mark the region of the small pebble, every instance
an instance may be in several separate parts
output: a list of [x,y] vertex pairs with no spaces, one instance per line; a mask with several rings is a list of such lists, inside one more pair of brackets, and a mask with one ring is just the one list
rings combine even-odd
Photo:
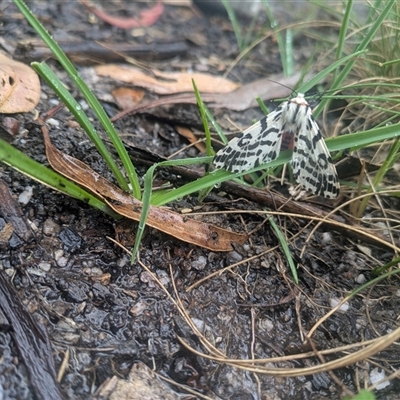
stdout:
[[60,125],[60,121],[57,120],[53,118],[51,118],[46,121],[46,122],[53,127],[59,127]]
[[53,107],[54,105],[54,107],[59,105],[60,103],[59,99],[55,98],[51,98],[50,100],[49,98],[49,102]]
[[332,241],[332,237],[330,233],[328,232],[324,232],[322,235],[321,239],[321,243],[323,244],[327,244],[331,242]]
[[[330,304],[331,308],[333,308],[337,306],[341,301],[341,299],[331,298],[330,300]],[[339,310],[344,312],[348,310],[349,307],[349,303],[347,301],[340,306]]]
[[360,245],[358,243],[357,247],[362,253],[368,256],[371,256],[372,254],[371,248],[370,248],[366,246]]
[[14,275],[15,271],[15,269],[13,268],[8,268],[4,270],[6,271],[5,272],[7,276],[12,277]]
[[59,249],[54,252],[54,257],[57,262],[64,254],[64,251],[61,249]]
[[22,205],[27,205],[32,197],[33,193],[33,189],[31,186],[27,186],[24,190],[19,196],[18,198],[18,202]]
[[45,275],[44,271],[41,271],[40,269],[28,267],[27,270],[28,273],[32,275],[39,276],[43,276],[41,277],[45,276]]
[[[385,379],[386,376],[385,371],[377,367],[373,369],[372,369],[370,373],[370,380],[372,384],[374,384],[384,379]],[[376,386],[376,390],[380,390],[390,385],[390,383],[389,381],[385,381]]]
[[69,260],[67,257],[60,257],[57,261],[57,265],[60,267],[65,267],[67,264]]
[[94,267],[92,268],[88,268],[89,272],[88,270],[88,275],[95,276],[101,276],[103,273],[102,269],[101,269],[98,267]]
[[210,330],[211,332],[211,328],[207,325],[205,323],[203,320],[193,317],[194,318],[191,318],[192,321],[196,327],[200,332],[204,332],[206,330]]
[[157,276],[162,285],[167,286],[169,283],[170,285],[171,280],[167,271],[159,269],[159,270],[155,271],[157,272]]
[[130,311],[129,311],[132,316],[138,316],[142,314],[148,307],[148,304],[144,301],[138,301],[134,306],[130,308]]
[[207,263],[207,258],[203,256],[199,256],[197,259],[197,260],[192,261],[192,267],[197,270],[203,270],[205,267]]
[[260,331],[264,331],[269,332],[274,328],[274,326],[273,322],[269,319],[268,318],[264,318],[259,320],[258,324]]
[[86,101],[82,100],[79,103],[83,111],[87,111],[89,108],[88,103]]
[[355,281],[359,284],[362,284],[366,282],[367,280],[365,276],[363,275],[365,274],[360,274],[356,277]]
[[51,269],[51,264],[46,262],[40,262],[42,263],[38,263],[40,264],[38,265],[41,270],[47,272]]
[[268,269],[271,267],[270,263],[269,263],[266,261],[261,261],[260,266],[261,264],[261,267]]
[[38,227],[37,226],[33,221],[27,220],[28,223],[31,229],[35,232],[39,231],[38,230]]
[[236,263],[242,260],[243,259],[242,255],[235,251],[232,251],[228,253],[227,258],[230,263]]
[[61,229],[59,225],[54,222],[53,220],[49,219],[48,219],[44,221],[43,227],[43,231],[44,235],[49,236],[57,236],[59,233]]

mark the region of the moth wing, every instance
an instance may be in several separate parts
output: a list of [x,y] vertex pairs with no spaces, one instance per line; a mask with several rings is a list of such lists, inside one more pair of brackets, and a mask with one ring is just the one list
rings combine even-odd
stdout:
[[281,116],[282,112],[282,105],[275,110],[245,130],[237,137],[231,140],[225,147],[218,151],[214,159],[214,164],[217,169],[225,169],[231,172],[236,173],[242,172],[272,161],[278,157],[281,145],[283,132]]
[[317,123],[312,114],[310,108],[307,108],[306,117],[301,120],[301,125],[294,139],[294,145],[291,163],[295,179],[301,185],[306,189],[317,195],[321,195],[327,198],[336,198],[339,192],[339,185],[337,173],[329,152],[324,141]]

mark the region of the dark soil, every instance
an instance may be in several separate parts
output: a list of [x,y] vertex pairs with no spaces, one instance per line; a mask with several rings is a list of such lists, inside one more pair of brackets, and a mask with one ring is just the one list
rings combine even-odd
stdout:
[[[365,379],[373,367],[385,367],[387,376],[399,367],[400,354],[397,347],[378,355],[370,365],[362,363],[335,370],[336,380],[327,372],[293,378],[285,378],[253,373],[198,356],[180,344],[177,335],[198,351],[207,354],[207,350],[188,326],[171,300],[138,262],[131,264],[129,255],[108,238],[120,239],[120,232],[128,226],[127,247],[131,246],[138,225],[130,221],[116,221],[80,202],[48,189],[4,165],[0,165],[0,177],[15,198],[30,185],[34,193],[28,204],[21,206],[23,218],[28,225],[26,237],[14,234],[0,249],[0,266],[3,312],[0,316],[0,399],[65,398],[200,398],[200,394],[214,399],[341,399],[344,385],[354,392],[368,384]],[[187,244],[153,229],[147,229],[140,251],[141,260],[174,296],[172,281],[190,317],[215,347],[231,359],[269,358],[312,351],[311,345],[304,342],[304,335],[331,309],[330,300],[342,298],[360,285],[362,274],[368,281],[372,267],[391,261],[393,253],[385,248],[358,242],[353,236],[337,232],[329,224],[317,229],[301,257],[301,251],[314,225],[307,225],[308,219],[276,217],[276,222],[291,241],[291,250],[298,268],[299,284],[293,284],[288,264],[275,234],[264,215],[238,212],[265,209],[253,201],[230,194],[224,196],[216,190],[201,205],[194,195],[172,205],[177,210],[199,206],[199,212],[216,211],[220,213],[201,217],[203,221],[240,232],[251,232],[248,242],[229,253],[215,253]],[[162,41],[185,43],[178,54],[165,55],[163,60],[157,60],[157,68],[165,70],[193,69],[220,75],[238,54],[234,33],[229,22],[223,15],[195,14],[190,8],[167,6],[159,22],[132,37],[131,32],[111,27],[102,22],[89,23],[89,12],[80,2],[34,2],[30,7],[57,40],[117,43],[151,44]],[[312,337],[316,349],[328,349],[375,338],[396,329],[400,299],[394,282],[385,282],[351,300],[347,311],[336,312],[319,327]],[[169,120],[157,116],[157,112],[131,116],[116,123],[128,144],[167,157],[189,144],[176,132],[175,123],[200,126],[197,107],[176,105],[168,109]],[[53,143],[61,150],[83,161],[107,178],[111,177],[101,158],[66,109],[54,116],[59,126],[49,126]],[[30,61],[32,50],[27,43],[38,38],[13,4],[3,1],[0,5],[2,43],[21,60]],[[280,61],[275,41],[262,41],[229,77],[244,84],[280,71]],[[21,129],[13,144],[31,157],[47,165],[41,131],[32,114],[14,115],[21,123]],[[137,15],[147,4],[126,2],[104,3],[104,9],[114,15]],[[300,368],[320,364],[318,357],[268,363],[269,368]],[[312,50],[312,42],[300,35],[295,41],[299,45],[297,61],[299,70]],[[43,83],[39,112],[48,112],[56,103],[56,95]],[[250,257],[250,261],[212,277],[188,292],[188,287],[211,273]],[[252,110],[239,116],[224,110],[212,110],[220,119],[226,115],[249,122],[259,111]],[[395,398],[400,391],[399,381],[395,379],[379,393],[382,398]],[[101,99],[109,92],[112,84],[101,79],[91,87]],[[164,171],[157,176],[157,184],[170,182],[179,184],[173,171]],[[47,60],[70,89],[72,84],[54,60]],[[119,111],[114,103],[103,102],[111,116]],[[163,382],[146,370],[145,365],[171,382]],[[89,59],[77,67],[87,77]],[[170,381],[192,388],[199,396],[190,393]],[[192,148],[180,156],[197,156],[198,152]],[[138,164],[138,173],[143,176],[147,166]],[[345,353],[324,356],[329,361]],[[61,369],[60,382],[56,383],[55,376]],[[141,61],[148,62],[148,57],[142,54]],[[225,213],[229,210],[238,210],[236,214]],[[278,183],[273,189],[283,190]],[[73,88],[73,95],[82,100]]]

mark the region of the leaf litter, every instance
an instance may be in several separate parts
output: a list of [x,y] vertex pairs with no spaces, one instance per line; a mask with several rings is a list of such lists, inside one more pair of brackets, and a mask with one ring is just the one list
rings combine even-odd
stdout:
[[[42,129],[44,136],[47,157],[50,164],[56,171],[87,189],[104,201],[115,211],[121,215],[138,222],[140,219],[142,208],[141,202],[133,198],[130,194],[126,193],[94,171],[84,163],[66,154],[61,152],[52,145],[46,129]],[[247,235],[236,233],[214,226],[200,222],[171,211],[165,208],[150,206],[146,224],[179,239],[195,245],[203,247],[213,251],[231,251],[233,243],[243,244],[247,239]]]

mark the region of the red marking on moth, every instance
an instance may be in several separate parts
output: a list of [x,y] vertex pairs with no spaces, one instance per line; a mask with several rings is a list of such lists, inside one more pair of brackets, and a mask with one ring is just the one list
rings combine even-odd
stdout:
[[294,134],[292,133],[284,132],[282,136],[281,148],[280,149],[281,151],[288,150],[292,150],[294,146]]

